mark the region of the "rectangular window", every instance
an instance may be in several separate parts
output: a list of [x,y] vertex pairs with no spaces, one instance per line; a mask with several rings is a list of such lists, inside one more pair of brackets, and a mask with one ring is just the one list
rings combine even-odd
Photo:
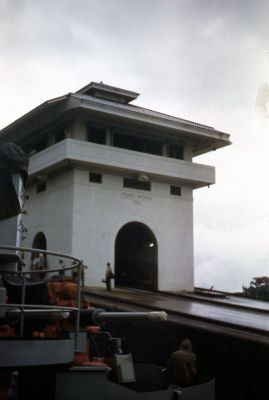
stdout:
[[60,129],[57,133],[56,131],[54,138],[55,136],[55,143],[57,143],[65,139],[65,131],[63,128],[61,131]]
[[46,190],[46,181],[41,181],[43,182],[39,182],[36,187],[36,193],[38,193],[42,192]]
[[172,195],[181,196],[181,187],[173,185],[170,185],[170,194]]
[[150,191],[151,189],[151,182],[139,181],[135,179],[128,178],[124,178],[123,181],[123,186],[129,188],[143,190]]
[[93,143],[102,144],[106,144],[106,128],[101,127],[97,127],[89,126],[88,129],[88,141]]
[[116,132],[114,132],[113,137],[113,144],[115,147],[122,148],[145,153],[157,155],[162,155],[162,143],[158,141],[150,140],[140,137],[132,136],[127,134]]
[[48,138],[46,137],[42,137],[44,138],[39,139],[33,146],[37,153],[38,152],[39,152],[43,150],[48,147]]
[[184,158],[184,147],[182,145],[178,144],[169,144],[169,151],[168,156],[171,158],[179,159],[183,160]]
[[89,175],[89,181],[95,183],[102,183],[102,174],[98,173],[96,173],[90,172]]

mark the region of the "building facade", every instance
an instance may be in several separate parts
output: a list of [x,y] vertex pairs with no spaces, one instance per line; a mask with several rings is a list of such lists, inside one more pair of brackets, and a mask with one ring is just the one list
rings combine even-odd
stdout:
[[85,285],[100,287],[107,261],[111,263],[115,273],[115,285],[167,291],[192,290],[194,281],[193,248],[193,190],[215,183],[215,167],[193,163],[193,157],[230,144],[229,135],[207,126],[156,112],[130,104],[138,97],[137,93],[93,82],[78,91],[46,102],[3,129],[0,134],[0,142],[16,142],[30,155],[28,192],[30,197],[24,222],[29,232],[21,245],[68,253],[82,259],[88,267],[85,271]]

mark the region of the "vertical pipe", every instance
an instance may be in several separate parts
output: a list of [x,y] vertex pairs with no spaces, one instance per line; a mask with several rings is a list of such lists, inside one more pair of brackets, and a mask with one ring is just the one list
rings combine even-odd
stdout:
[[75,330],[75,352],[79,351],[78,350],[78,339],[80,323],[80,308],[81,294],[80,296],[81,290],[80,292],[81,286],[81,271],[82,261],[80,261],[77,267],[77,296],[76,294],[77,299],[76,303],[77,303],[76,319]]
[[24,327],[24,314],[25,296],[25,283],[26,275],[24,274],[22,274],[22,284],[21,301],[22,306],[21,310],[20,323],[20,336],[23,337]]

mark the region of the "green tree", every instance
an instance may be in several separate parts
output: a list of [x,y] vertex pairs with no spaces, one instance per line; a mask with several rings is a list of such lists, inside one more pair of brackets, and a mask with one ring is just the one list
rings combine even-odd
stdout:
[[257,298],[269,300],[269,278],[268,276],[265,276],[261,277],[254,277],[250,283],[250,286],[248,287],[243,286],[243,292],[245,295]]

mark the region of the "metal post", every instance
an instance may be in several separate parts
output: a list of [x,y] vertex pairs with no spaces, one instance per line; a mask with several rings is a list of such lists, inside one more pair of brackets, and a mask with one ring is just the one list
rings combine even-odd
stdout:
[[26,290],[25,282],[26,276],[24,273],[22,276],[22,284],[21,301],[22,308],[21,308],[20,325],[20,336],[23,337],[24,327],[24,314],[25,296],[25,288]]
[[78,352],[78,338],[80,326],[80,308],[81,296],[80,292],[81,286],[81,270],[82,262],[80,261],[77,267],[77,296],[76,294],[77,300],[76,304],[77,308],[76,314],[75,333],[75,352]]

